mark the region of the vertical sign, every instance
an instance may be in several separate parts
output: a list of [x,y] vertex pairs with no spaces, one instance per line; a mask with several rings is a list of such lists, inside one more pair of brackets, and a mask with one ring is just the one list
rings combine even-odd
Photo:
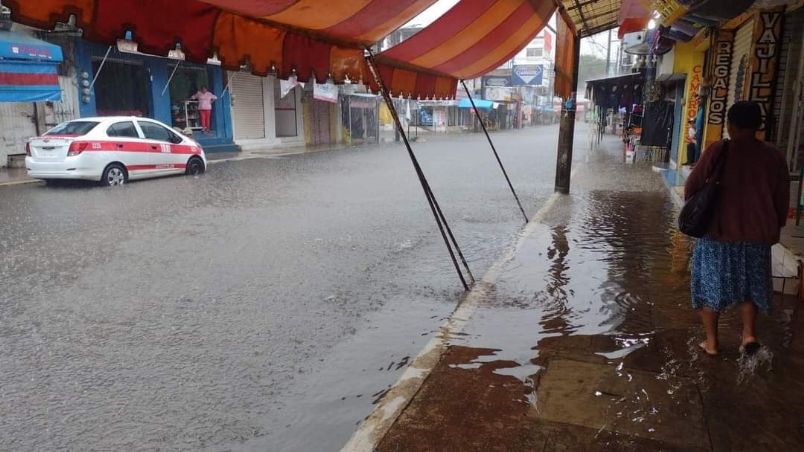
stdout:
[[703,68],[702,65],[694,65],[692,71],[692,76],[690,77],[687,92],[687,118],[691,119],[696,117],[699,107],[697,98],[701,85]]
[[758,103],[761,107],[763,120],[758,138],[762,139],[766,138],[771,128],[769,113],[772,111],[772,105],[775,81],[781,50],[781,40],[782,32],[783,10],[760,11],[754,26],[750,68],[750,80],[748,88],[748,99]]
[[703,149],[722,138],[726,117],[727,102],[729,90],[730,69],[732,60],[734,41],[734,33],[730,31],[720,31],[715,41],[712,62],[712,78],[713,84],[711,89],[705,141]]

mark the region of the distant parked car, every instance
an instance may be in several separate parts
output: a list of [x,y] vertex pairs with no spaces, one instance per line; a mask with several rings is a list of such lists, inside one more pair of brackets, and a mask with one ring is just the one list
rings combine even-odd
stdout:
[[137,117],[99,117],[77,119],[63,123],[46,132],[43,136],[31,139],[26,144],[26,166],[29,176],[47,181],[59,179],[79,179],[97,181],[106,186],[121,185],[131,180],[178,174],[198,175],[206,172],[207,162],[203,149],[194,140],[174,131],[159,121]]

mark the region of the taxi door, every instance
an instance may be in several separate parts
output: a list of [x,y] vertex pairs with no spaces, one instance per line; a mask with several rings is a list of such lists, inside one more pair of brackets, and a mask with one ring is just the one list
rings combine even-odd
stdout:
[[140,133],[136,127],[133,118],[112,123],[107,127],[106,134],[108,138],[108,142],[102,145],[98,144],[102,149],[106,155],[101,163],[103,167],[111,161],[119,161],[125,165],[131,179],[135,179],[144,176],[154,164],[150,156],[149,150]]
[[180,141],[179,137],[164,126],[155,122],[144,120],[138,120],[138,124],[143,133],[150,157],[154,164],[153,171],[154,175],[163,175],[181,173],[185,170],[186,162],[178,162],[177,157],[174,153],[174,149],[177,140]]

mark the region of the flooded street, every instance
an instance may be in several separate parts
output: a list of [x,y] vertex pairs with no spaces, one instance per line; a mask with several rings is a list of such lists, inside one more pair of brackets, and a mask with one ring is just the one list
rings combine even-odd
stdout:
[[774,314],[758,322],[765,348],[756,356],[746,359],[738,354],[740,327],[736,313],[725,314],[721,321],[721,358],[704,356],[697,347],[703,333],[689,300],[689,270],[690,242],[674,229],[676,210],[659,176],[644,166],[625,166],[616,152],[622,144],[608,136],[602,148],[593,152],[577,174],[571,197],[560,197],[520,242],[518,250],[460,314],[460,327],[445,332],[446,349],[412,401],[381,441],[379,450],[775,450],[801,450],[804,446],[804,417],[800,410],[804,403],[804,340],[800,333],[804,320],[795,298],[783,302],[777,294]]
[[[464,295],[403,148],[390,144],[376,147],[217,163],[202,178],[172,178],[134,183],[118,190],[81,185],[0,187],[0,450],[333,450],[342,446],[379,397],[395,381]],[[427,138],[414,144],[423,167],[475,275],[483,275],[522,229],[521,216],[482,135],[470,134]],[[558,126],[494,134],[496,145],[529,215],[536,211],[552,193]],[[602,331],[605,326],[588,327],[581,317],[571,328]],[[612,300],[610,308],[629,320],[619,309],[629,302]],[[529,304],[526,286],[511,291]],[[582,233],[573,229],[563,235],[573,240]],[[555,282],[556,291],[572,289]]]

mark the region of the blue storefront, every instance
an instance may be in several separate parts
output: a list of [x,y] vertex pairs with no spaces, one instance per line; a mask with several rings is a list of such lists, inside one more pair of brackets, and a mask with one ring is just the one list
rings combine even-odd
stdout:
[[[75,63],[79,79],[80,117],[116,115],[131,115],[149,117],[186,131],[192,130],[192,137],[202,145],[207,152],[222,152],[238,150],[234,143],[229,93],[224,93],[224,70],[217,64],[198,65],[177,59],[158,57],[127,51],[121,51],[115,46],[110,47],[80,40],[76,46]],[[211,128],[208,132],[201,131],[196,103],[189,99],[201,86],[207,86],[209,90],[220,98],[213,104]]]

